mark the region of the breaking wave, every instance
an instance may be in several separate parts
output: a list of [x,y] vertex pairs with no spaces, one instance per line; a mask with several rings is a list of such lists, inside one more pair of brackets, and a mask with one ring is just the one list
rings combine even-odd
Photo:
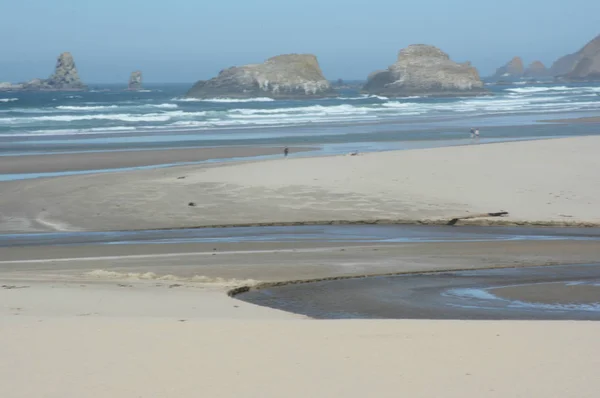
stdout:
[[3,103],[15,102],[19,100],[18,98],[2,98],[1,100],[0,98],[0,102]]
[[174,118],[182,117],[186,118],[195,117],[201,117],[206,115],[206,112],[194,112],[175,111],[171,112],[142,114],[96,114],[74,115],[60,115],[44,116],[13,118],[0,118],[0,124],[9,123],[9,124],[20,123],[33,123],[41,121],[46,122],[70,122],[96,120],[120,121],[125,122],[167,122]]
[[600,112],[600,86],[578,85],[535,86],[529,85],[492,89],[494,95],[481,97],[446,98],[442,99],[423,97],[389,98],[356,93],[343,97],[317,100],[277,101],[270,98],[238,99],[231,98],[197,99],[173,98],[174,92],[157,98],[135,99],[124,97],[86,94],[81,101],[59,99],[54,103],[50,97],[45,101],[11,98],[0,99],[3,103],[20,100],[18,107],[5,106],[0,111],[0,136],[95,134],[136,130],[142,133],[186,132],[216,129],[235,129],[269,127],[307,126],[317,124],[350,123],[396,120],[406,120],[418,122],[432,118],[453,118],[527,114],[546,114],[575,111]]
[[511,88],[504,90],[511,93],[524,94],[529,94],[552,93],[560,92],[573,93],[596,92],[600,92],[600,87],[578,87],[556,86],[552,86],[548,87],[533,87]]
[[134,105],[129,106],[125,105],[109,105],[87,106],[57,106],[55,109],[65,111],[94,111],[115,109],[122,108],[134,108],[139,107],[148,108],[171,109],[178,109],[178,104],[162,103],[164,104],[156,104]]
[[206,99],[184,98],[174,98],[173,101],[186,102],[203,102],[226,103],[241,103],[264,102],[274,102],[275,100],[271,98],[265,97],[259,97],[257,98],[240,99],[230,98],[220,98]]

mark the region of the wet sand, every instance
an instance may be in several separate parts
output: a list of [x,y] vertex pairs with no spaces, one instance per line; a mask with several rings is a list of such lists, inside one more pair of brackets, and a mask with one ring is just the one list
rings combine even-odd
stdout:
[[596,311],[600,311],[600,277],[594,277],[592,281],[586,282],[584,278],[574,280],[570,283],[553,282],[545,283],[539,283],[531,285],[522,285],[505,287],[493,289],[490,292],[500,298],[512,301],[517,301],[550,305],[565,305],[573,307],[580,306],[589,306],[598,307]]
[[580,118],[561,119],[549,120],[542,120],[539,122],[551,123],[572,124],[594,123],[600,123],[600,117],[584,117]]
[[[62,154],[15,156],[0,156],[0,174],[14,174],[37,173],[60,172],[125,168],[204,161],[218,159],[239,158],[281,154],[283,149],[279,147],[259,147],[242,146],[234,147],[192,148],[152,150],[128,151],[97,152]],[[299,147],[290,149],[290,153],[295,153],[311,149]]]
[[362,154],[355,156],[296,158],[214,165],[198,165],[126,172],[0,183],[0,230],[17,232],[36,231],[126,230],[209,226],[347,222],[386,223],[446,223],[453,218],[504,211],[509,213],[507,217],[474,219],[468,222],[549,225],[600,225],[600,180],[596,177],[600,164],[600,137],[573,138]]
[[321,319],[457,319],[480,320],[600,320],[600,265],[569,265],[526,268],[495,269],[431,273],[328,280],[307,283],[270,286],[267,284],[235,297],[247,302]]

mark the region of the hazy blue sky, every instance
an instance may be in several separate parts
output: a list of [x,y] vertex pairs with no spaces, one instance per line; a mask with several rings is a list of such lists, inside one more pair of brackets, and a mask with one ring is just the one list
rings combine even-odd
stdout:
[[50,75],[59,52],[72,51],[82,77],[88,83],[127,81],[129,72],[138,68],[144,71],[146,82],[189,82],[210,77],[226,66],[262,61],[272,55],[294,52],[316,53],[327,78],[365,78],[371,71],[384,68],[394,62],[398,50],[410,44],[419,43],[433,44],[447,52],[457,61],[470,60],[485,76],[516,54],[523,56],[527,62],[539,59],[548,64],[561,55],[576,51],[600,32],[600,0],[368,0],[118,0],[0,0],[1,25],[0,81],[18,81]]

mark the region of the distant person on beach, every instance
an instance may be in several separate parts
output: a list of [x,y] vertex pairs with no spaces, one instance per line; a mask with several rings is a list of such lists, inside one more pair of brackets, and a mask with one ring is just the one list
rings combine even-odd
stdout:
[[471,138],[474,138],[475,136],[475,129],[473,128],[470,129],[470,134]]
[[476,128],[474,134],[475,134],[475,138],[479,138],[480,134],[480,132],[478,128]]
[[284,156],[287,157],[288,157],[289,152],[289,148],[286,146],[284,149]]

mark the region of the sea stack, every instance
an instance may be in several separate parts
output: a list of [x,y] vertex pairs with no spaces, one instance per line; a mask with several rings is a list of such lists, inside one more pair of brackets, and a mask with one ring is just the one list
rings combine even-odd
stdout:
[[497,69],[497,70],[493,77],[497,79],[507,79],[509,80],[514,79],[518,79],[524,76],[525,70],[523,61],[521,57],[515,57],[505,65]]
[[531,78],[539,78],[548,77],[549,75],[549,71],[541,61],[533,61],[528,67],[525,71],[524,73],[524,77]]
[[287,54],[271,58],[261,64],[254,64],[237,67],[231,67],[220,72],[218,76],[206,81],[198,81],[188,92],[185,97],[202,99],[213,98],[245,98],[266,97],[276,99],[298,99],[331,97],[337,95],[330,83],[324,77],[316,57],[311,54]]
[[[597,69],[600,56],[600,34],[577,52],[564,56],[555,61],[550,70],[551,76],[563,76],[568,79],[581,80],[585,80],[589,79],[593,80],[597,80],[597,77],[593,77],[595,73],[599,73]],[[577,66],[579,70],[575,70]]]
[[59,55],[56,65],[55,72],[45,83],[55,90],[80,90],[85,89],[85,86],[80,79],[73,57],[68,51]]
[[133,91],[137,91],[142,89],[142,72],[140,71],[135,71],[131,73],[128,85],[128,90]]
[[69,52],[64,52],[58,58],[54,74],[45,80],[39,79],[35,79],[23,84],[23,89],[27,90],[54,91],[81,91],[87,89],[80,79],[73,57]]
[[478,71],[468,63],[459,64],[451,60],[449,56],[441,50],[433,46],[420,44],[410,46],[400,51],[396,63],[392,65],[386,70],[371,73],[366,84],[363,88],[363,92],[374,95],[379,95],[391,97],[396,97],[417,95],[440,96],[452,96],[479,95],[487,93],[481,80]]

